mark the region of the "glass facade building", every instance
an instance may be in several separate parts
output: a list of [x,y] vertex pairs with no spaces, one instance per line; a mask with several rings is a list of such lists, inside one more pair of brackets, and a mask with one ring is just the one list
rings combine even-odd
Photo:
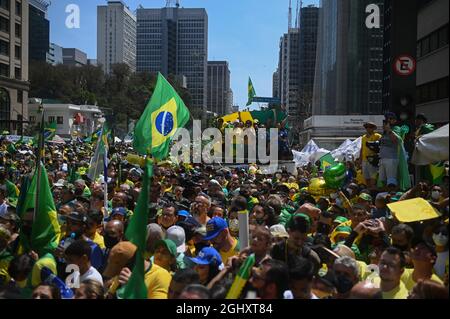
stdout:
[[169,7],[160,9],[137,9],[137,72],[160,72],[165,76],[172,75],[185,76],[187,80],[187,87],[191,96],[191,107],[206,111],[207,107],[207,69],[208,35],[208,17],[205,9],[183,8],[174,8]]
[[[382,109],[383,67],[383,1],[365,0],[354,1],[350,0],[322,0],[320,6],[316,72],[313,97],[313,115],[337,115],[380,114]],[[366,7],[370,4],[377,4],[380,9],[380,28],[367,28],[366,23],[367,14]]]
[[30,61],[39,61],[46,62],[50,46],[50,25],[49,21],[46,17],[47,13],[48,2],[41,0],[29,0],[29,34],[31,35],[29,39],[29,57]]

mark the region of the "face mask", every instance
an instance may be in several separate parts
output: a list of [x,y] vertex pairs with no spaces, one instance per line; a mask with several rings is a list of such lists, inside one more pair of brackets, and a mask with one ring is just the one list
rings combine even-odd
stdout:
[[437,246],[443,247],[447,245],[448,241],[448,237],[449,236],[441,234],[433,234],[432,238],[434,242],[436,245]]
[[336,277],[337,281],[336,286],[337,290],[340,294],[344,294],[349,292],[353,287],[353,284],[351,280],[349,279],[344,275],[339,275],[337,276]]
[[352,196],[353,194],[353,190],[348,188],[348,189],[345,190],[348,192],[349,196]]
[[106,247],[106,248],[110,249],[116,245],[118,242],[119,244],[119,239],[115,237],[112,237],[106,234],[104,236],[104,243]]
[[438,191],[433,191],[431,194],[432,199],[437,200],[440,198],[440,192]]
[[336,200],[338,198],[338,194],[336,193],[332,193],[331,195],[330,193],[330,198],[334,200]]

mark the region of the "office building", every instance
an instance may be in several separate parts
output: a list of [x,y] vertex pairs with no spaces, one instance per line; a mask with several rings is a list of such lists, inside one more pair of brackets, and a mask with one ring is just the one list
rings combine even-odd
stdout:
[[449,21],[449,0],[435,0],[428,2],[419,8],[418,14],[417,47],[417,77],[416,112],[425,114],[431,123],[436,124],[447,124],[449,121]]
[[47,55],[47,63],[52,65],[55,66],[59,64],[63,64],[63,48],[60,46],[54,43],[50,43],[49,51]]
[[191,96],[191,102],[188,106],[204,112],[207,110],[207,68],[208,46],[208,17],[205,9],[195,8],[166,7],[161,9],[137,9],[137,72],[161,72],[164,76],[173,75],[184,75],[187,80],[187,87]]
[[280,77],[279,79],[280,74],[278,69],[273,73],[272,84],[272,96],[275,98],[280,98],[280,89],[279,85]]
[[47,9],[50,4],[48,0],[29,0],[29,35],[30,33],[29,42],[29,61],[37,61],[46,62],[50,46],[50,23],[47,17]]
[[108,1],[107,5],[97,7],[97,56],[98,64],[103,66],[104,71],[108,74],[111,72],[111,66],[114,64],[123,63],[127,64],[132,72],[136,72],[136,17],[122,1]]
[[0,131],[6,130],[12,133],[22,133],[24,123],[28,120],[27,108],[28,94],[29,90],[28,73],[28,63],[29,59],[28,55],[29,31],[28,23],[29,19],[29,6],[27,0],[0,0]]
[[298,122],[300,125],[299,129],[302,129],[302,122],[312,115],[312,99],[314,83],[316,58],[317,38],[318,31],[319,9],[313,5],[300,9],[300,18],[299,63],[299,85],[299,120]]
[[[362,115],[381,114],[382,106],[383,58],[383,3],[379,0],[343,0],[339,1],[331,0],[322,0],[320,6],[316,69],[313,97],[312,115]],[[380,9],[380,28],[367,28],[366,23],[367,15],[366,11],[367,5],[376,4]]]
[[63,55],[63,63],[64,65],[73,66],[80,66],[87,65],[87,54],[84,52],[78,49],[74,48],[64,48],[62,49]]
[[227,61],[208,61],[207,95],[207,110],[211,112],[215,113],[219,115],[224,115],[230,112],[233,104],[231,87],[230,86],[230,74],[229,65]]

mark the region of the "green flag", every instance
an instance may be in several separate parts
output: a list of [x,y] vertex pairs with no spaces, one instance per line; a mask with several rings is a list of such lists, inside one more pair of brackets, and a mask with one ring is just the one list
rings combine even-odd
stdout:
[[47,123],[44,128],[44,133],[43,131],[45,141],[49,141],[53,139],[53,138],[56,134],[56,129],[57,125],[56,122],[51,122],[53,123]]
[[435,164],[430,164],[429,167],[432,177],[432,182],[434,185],[438,185],[442,184],[443,180],[444,175],[445,177],[445,169],[444,162],[440,162]]
[[35,217],[33,223],[31,237],[31,248],[41,256],[52,251],[57,248],[59,241],[61,232],[57,217],[57,214],[45,167],[42,162],[40,164],[41,168],[36,170],[40,174],[39,183],[37,191],[38,201],[37,200],[38,206],[35,210]]
[[253,100],[253,99],[256,95],[256,93],[253,85],[252,82],[251,78],[249,76],[248,89],[248,101],[246,105],[246,106],[250,106],[252,104]]
[[135,212],[131,219],[125,235],[128,240],[137,246],[135,265],[131,276],[128,282],[118,294],[124,299],[147,299],[147,289],[144,278],[144,253],[146,245],[146,226],[148,222],[149,202],[150,180],[153,173],[152,165],[148,159],[145,166],[142,188],[138,200]]
[[165,78],[159,72],[156,86],[152,96],[143,114],[135,127],[134,134],[133,146],[136,151],[142,155],[146,155],[150,152],[154,158],[160,160],[167,157],[170,143],[178,128],[184,127],[190,118],[190,113],[184,103],[175,90]]
[[105,179],[107,179],[107,170],[108,160],[107,156],[108,152],[108,138],[109,130],[106,121],[103,125],[97,145],[96,150],[91,160],[88,175],[91,181],[96,181],[96,180],[100,174],[103,174]]
[[328,167],[332,166],[332,165],[336,164],[336,163],[331,153],[329,153],[320,158],[321,168],[323,170],[324,170]]
[[[28,182],[26,186],[22,186],[22,189],[20,194],[20,198],[18,201],[17,213],[20,218],[22,218],[24,213],[28,210],[34,208],[35,206],[36,187],[37,185],[37,170],[36,168],[33,177],[30,182]],[[23,188],[26,187],[26,189]]]

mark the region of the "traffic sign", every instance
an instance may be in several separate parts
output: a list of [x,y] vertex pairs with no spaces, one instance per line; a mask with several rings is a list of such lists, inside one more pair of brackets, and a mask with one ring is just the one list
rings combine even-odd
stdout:
[[413,74],[415,72],[416,68],[416,60],[412,57],[408,55],[401,55],[395,60],[394,65],[394,69],[397,74],[401,76],[409,76]]

